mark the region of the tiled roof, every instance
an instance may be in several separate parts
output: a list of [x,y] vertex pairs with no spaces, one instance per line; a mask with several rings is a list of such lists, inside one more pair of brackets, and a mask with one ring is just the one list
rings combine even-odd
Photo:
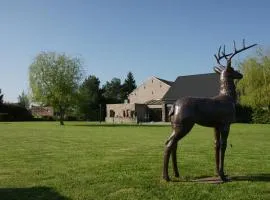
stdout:
[[211,73],[207,74],[203,74],[184,76],[179,76],[175,81],[168,91],[164,96],[162,100],[165,101],[174,101],[178,99],[179,98],[187,96],[204,97],[211,97],[217,95],[218,95],[219,91],[220,84],[219,83],[219,75],[215,73]]
[[162,100],[160,99],[158,100],[150,100],[144,103],[147,105],[161,105],[162,104]]
[[163,79],[156,77],[154,77],[161,81],[165,83],[170,86],[172,86],[174,82]]

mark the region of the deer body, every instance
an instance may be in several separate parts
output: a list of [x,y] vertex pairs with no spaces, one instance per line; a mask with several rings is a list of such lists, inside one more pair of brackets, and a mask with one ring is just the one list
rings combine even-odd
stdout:
[[[171,117],[172,130],[173,130],[171,135],[165,144],[163,170],[163,177],[166,181],[170,180],[168,173],[168,163],[171,154],[174,173],[176,177],[179,177],[179,173],[177,165],[177,160],[176,153],[178,141],[190,132],[195,123],[200,125],[214,128],[215,144],[215,153],[216,169],[217,173],[223,181],[227,180],[224,174],[224,160],[230,126],[235,120],[235,111],[236,95],[234,79],[241,79],[243,75],[231,67],[231,58],[238,53],[255,45],[247,46],[246,48],[243,41],[243,49],[239,50],[235,48],[235,52],[227,55],[225,53],[225,48],[224,46],[223,56],[220,55],[220,48],[217,56],[215,55],[217,61],[220,66],[213,69],[220,75],[220,90],[219,95],[211,98],[207,98],[185,97],[177,100],[174,104],[169,114]],[[226,67],[220,64],[219,60],[226,57],[227,63]]]
[[216,127],[217,124],[230,123],[234,122],[235,116],[235,106],[230,97],[226,96],[218,96],[211,98],[202,98],[186,97],[179,100],[175,102],[174,109],[174,114],[171,121],[173,125],[181,124],[182,121],[187,120],[192,121],[200,125],[210,127]]

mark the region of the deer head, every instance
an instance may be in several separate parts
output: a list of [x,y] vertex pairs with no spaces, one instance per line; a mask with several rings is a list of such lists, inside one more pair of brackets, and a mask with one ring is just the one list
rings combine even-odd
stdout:
[[[236,49],[236,45],[234,40],[234,52],[232,53],[226,54],[225,49],[225,44],[221,53],[221,45],[219,48],[217,56],[216,54],[214,55],[217,61],[218,65],[219,66],[214,67],[214,71],[219,74],[221,74],[222,78],[238,79],[242,79],[243,75],[238,71],[235,70],[231,65],[232,58],[237,54],[252,47],[257,45],[258,44],[254,44],[247,47],[245,45],[245,40],[243,40],[243,48],[238,50]],[[220,62],[224,57],[226,60],[226,64],[225,66],[220,63]]]

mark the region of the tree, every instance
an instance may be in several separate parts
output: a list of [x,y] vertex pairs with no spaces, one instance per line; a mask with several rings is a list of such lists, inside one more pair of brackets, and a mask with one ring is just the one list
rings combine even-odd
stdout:
[[33,100],[41,103],[44,105],[48,105],[53,107],[55,112],[58,112],[60,117],[60,124],[64,126],[64,122],[63,122],[66,111],[75,103],[80,82],[82,78],[82,66],[80,58],[73,58],[68,56],[64,54],[58,54],[54,52],[42,52],[36,56],[34,62],[30,65],[29,69],[29,73],[30,87],[32,91]]
[[100,84],[100,80],[96,77],[92,75],[90,75],[90,76],[86,78],[80,87],[79,91],[78,106],[78,114],[83,116],[84,119],[89,120],[98,120],[99,106],[101,98]]
[[5,95],[1,94],[2,92],[0,88],[0,104],[3,104],[3,96]]
[[133,72],[128,72],[126,79],[125,79],[123,84],[122,87],[122,98],[123,100],[127,99],[128,95],[135,89],[136,89],[137,85],[136,87],[136,82],[132,73]]
[[125,79],[123,84],[121,84],[121,80],[118,78],[113,78],[109,83],[108,80],[104,86],[103,85],[102,92],[103,96],[107,104],[108,103],[123,103],[126,98],[127,100],[128,94],[129,94],[137,87],[136,84],[134,77],[132,73],[133,72],[128,72],[126,79]]
[[25,109],[29,109],[30,105],[30,101],[28,97],[24,92],[24,90],[20,96],[19,94],[18,100],[18,104],[21,106],[27,108]]
[[237,83],[237,89],[240,94],[240,101],[242,104],[250,106],[254,108],[265,108],[270,110],[270,56],[265,54],[262,50],[259,50],[256,56],[251,57],[247,59],[242,63],[240,63],[239,67],[244,76],[242,80]]
[[103,91],[103,96],[106,100],[107,103],[121,103],[122,101],[121,88],[122,88],[121,84],[121,80],[118,78],[113,78],[110,83],[107,81],[105,85],[104,85],[102,89]]

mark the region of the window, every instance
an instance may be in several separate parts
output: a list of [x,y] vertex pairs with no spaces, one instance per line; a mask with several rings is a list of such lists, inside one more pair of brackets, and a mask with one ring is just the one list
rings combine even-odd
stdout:
[[128,110],[126,110],[126,117],[131,117],[129,115],[130,111]]
[[115,112],[112,110],[110,110],[110,117],[114,117],[115,116]]

